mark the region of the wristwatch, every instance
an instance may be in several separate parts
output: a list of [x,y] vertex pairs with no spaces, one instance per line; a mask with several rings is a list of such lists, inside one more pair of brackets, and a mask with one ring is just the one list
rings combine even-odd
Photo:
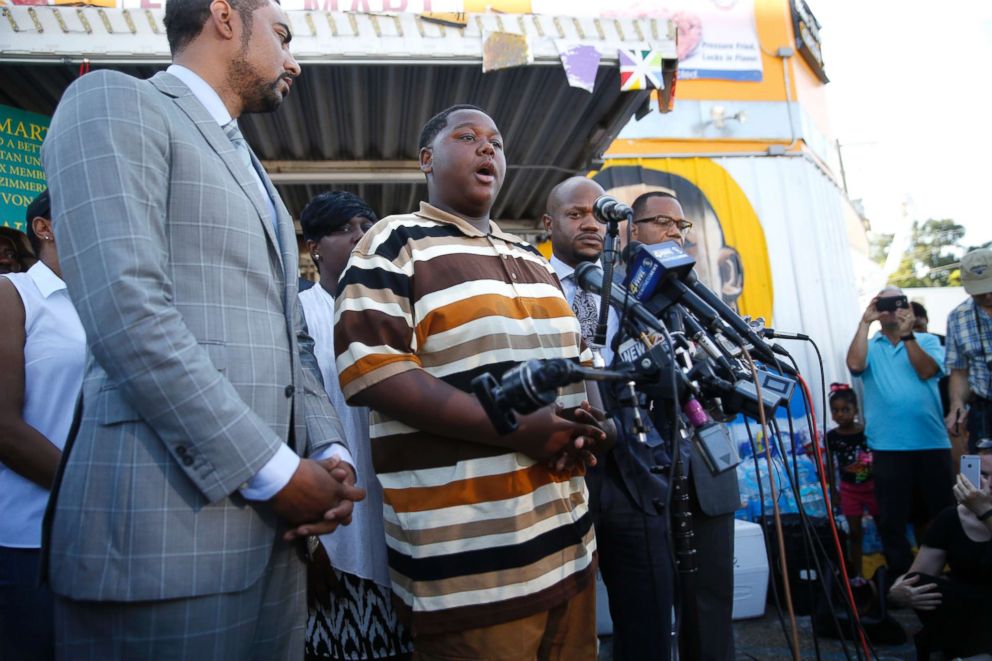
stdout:
[[914,341],[916,340],[914,333],[910,333],[904,336],[900,337],[901,342]]

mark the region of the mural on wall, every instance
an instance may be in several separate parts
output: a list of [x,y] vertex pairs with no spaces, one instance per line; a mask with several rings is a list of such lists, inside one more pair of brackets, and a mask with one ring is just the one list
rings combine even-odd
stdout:
[[[679,199],[686,217],[694,224],[686,239],[686,251],[696,259],[696,274],[712,290],[719,293],[725,302],[752,317],[762,316],[771,324],[773,297],[769,259],[760,223],[743,192],[724,170],[708,159],[664,159],[665,165],[611,165],[592,176],[608,193],[629,204],[644,192],[660,190],[672,193]],[[707,161],[700,173],[699,164],[690,161]]]
[[712,290],[720,293],[724,301],[734,306],[743,290],[744,274],[739,254],[735,248],[726,244],[720,221],[712,207],[698,188],[685,178],[647,168],[623,166],[607,168],[593,177],[608,193],[630,204],[642,193],[660,190],[674,194],[679,200],[686,218],[694,224],[686,238],[685,249],[696,261],[695,271],[700,279]]

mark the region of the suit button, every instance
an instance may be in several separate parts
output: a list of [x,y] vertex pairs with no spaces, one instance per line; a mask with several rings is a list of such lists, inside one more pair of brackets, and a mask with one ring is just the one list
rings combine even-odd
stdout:
[[187,450],[186,446],[182,445],[178,445],[175,449],[176,454],[181,457],[183,457],[187,455]]
[[194,463],[194,458],[188,454],[182,456],[181,462],[186,466],[192,466]]
[[284,392],[286,397],[288,398],[292,397],[295,391],[295,389],[293,385],[287,385],[285,388]]

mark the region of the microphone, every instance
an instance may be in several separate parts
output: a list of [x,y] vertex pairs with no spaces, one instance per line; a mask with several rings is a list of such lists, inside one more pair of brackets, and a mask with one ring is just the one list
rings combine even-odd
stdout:
[[762,335],[769,338],[804,341],[809,341],[809,336],[801,333],[787,332],[780,331],[766,327],[759,332]]
[[632,220],[633,214],[632,208],[609,195],[602,195],[595,200],[592,210],[595,218],[600,222],[605,224],[612,223],[617,223],[626,220]]
[[691,273],[695,260],[687,254],[673,240],[649,247],[633,240],[624,250],[623,256],[628,264],[628,274],[625,283],[633,296],[642,303],[647,303],[656,297],[659,292],[668,299],[658,302],[665,308],[674,303],[681,303],[712,333],[725,335],[735,344],[743,344],[744,340],[735,330],[722,322],[717,312],[705,301],[698,296],[681,281]]
[[[718,296],[701,283],[693,270],[696,261],[674,241],[669,241],[650,247],[632,241],[625,249],[624,257],[629,262],[627,284],[629,288],[640,301],[652,296],[657,288],[689,309],[712,333],[721,333],[738,345],[750,344],[754,355],[775,366],[778,362],[772,348],[733,310]],[[786,366],[780,367],[789,374],[795,371]]]
[[719,313],[722,319],[741,335],[752,346],[752,350],[755,355],[771,365],[778,365],[782,371],[788,374],[796,375],[789,365],[780,365],[774,354],[778,352],[768,343],[742,318],[717,295],[704,285],[698,278],[695,273],[689,273],[686,280],[690,289]]
[[[606,297],[610,305],[619,310],[626,310],[643,326],[660,334],[664,334],[664,328],[660,321],[631,295],[624,292],[622,288],[615,283],[611,283]],[[576,266],[574,276],[579,288],[592,293],[602,295],[604,274],[602,269],[593,263],[583,262]]]

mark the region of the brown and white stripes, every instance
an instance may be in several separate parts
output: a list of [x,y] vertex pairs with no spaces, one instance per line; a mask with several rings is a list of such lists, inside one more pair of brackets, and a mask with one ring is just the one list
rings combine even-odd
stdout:
[[[429,434],[373,411],[371,434],[373,461],[384,490],[384,517],[393,589],[411,612],[415,633],[442,633],[510,621],[548,609],[579,593],[593,578],[595,541],[587,506],[587,493],[581,472],[557,473],[525,455],[502,448]],[[419,213],[387,217],[375,225],[356,248],[340,280],[334,341],[341,383],[346,399],[402,371],[421,369],[455,387],[469,392],[471,379],[485,371],[498,377],[509,368],[528,359],[569,358],[588,362],[592,356],[580,349],[580,330],[551,267],[533,247],[493,225],[486,235],[461,219],[422,202]],[[576,406],[586,397],[583,384],[563,387],[559,401],[564,407]]]

